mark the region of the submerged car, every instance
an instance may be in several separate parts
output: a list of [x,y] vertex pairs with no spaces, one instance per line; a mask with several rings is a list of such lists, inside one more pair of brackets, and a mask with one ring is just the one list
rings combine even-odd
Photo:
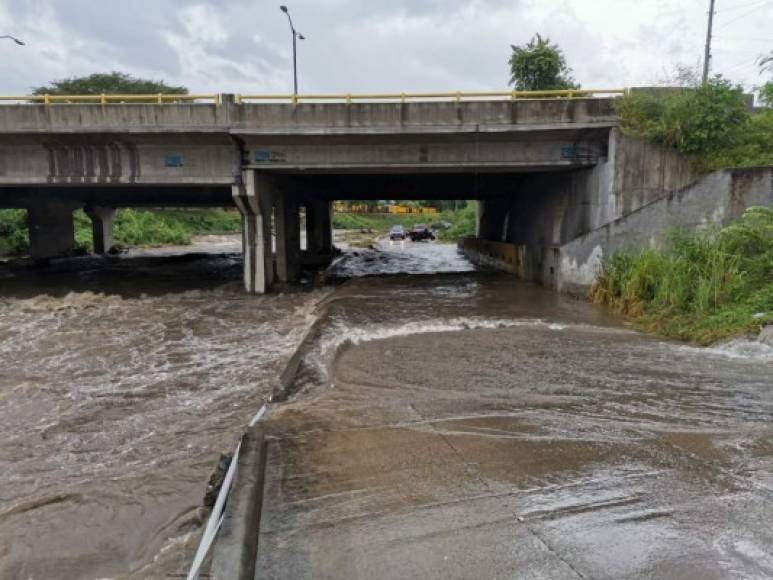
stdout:
[[431,240],[435,240],[435,235],[426,224],[416,224],[411,229],[408,234],[411,240],[412,241]]
[[406,233],[402,225],[396,225],[391,228],[389,233],[389,237],[390,241],[395,240],[404,240],[406,237]]

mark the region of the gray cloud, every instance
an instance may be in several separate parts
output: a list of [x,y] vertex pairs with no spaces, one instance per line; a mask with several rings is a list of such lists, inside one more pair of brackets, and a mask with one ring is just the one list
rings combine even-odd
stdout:
[[[678,4],[664,0],[377,0],[198,0],[125,0],[119,3],[90,0],[0,0],[0,31],[24,37],[27,47],[0,44],[0,92],[25,94],[30,88],[59,78],[115,69],[188,86],[193,91],[286,92],[291,86],[290,37],[285,16],[277,8],[284,1],[290,6],[296,26],[308,39],[299,43],[300,88],[307,91],[350,92],[486,89],[506,87],[509,44],[526,42],[537,30],[563,46],[578,81],[588,87],[612,87],[651,83],[676,63],[694,64],[702,54],[706,1],[686,0]],[[759,81],[753,59],[773,44],[764,42],[773,26],[773,10],[756,10],[745,0],[725,0],[717,17],[716,71],[726,70],[730,78],[751,85]]]

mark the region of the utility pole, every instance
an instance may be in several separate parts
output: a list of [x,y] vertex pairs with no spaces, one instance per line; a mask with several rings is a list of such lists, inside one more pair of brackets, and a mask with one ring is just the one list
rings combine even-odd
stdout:
[[711,55],[711,48],[712,32],[715,0],[710,0],[710,6],[708,16],[708,23],[704,57],[703,66],[703,71],[702,80],[703,84],[706,84],[708,80],[709,71]]

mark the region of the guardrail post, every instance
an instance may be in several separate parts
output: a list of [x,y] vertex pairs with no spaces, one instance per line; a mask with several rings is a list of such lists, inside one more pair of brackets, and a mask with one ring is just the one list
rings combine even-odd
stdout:
[[349,105],[351,104],[351,94],[347,93],[346,96],[346,104]]
[[107,99],[106,94],[102,93],[100,96],[100,104],[104,106],[105,105],[107,104]]
[[43,98],[44,104],[48,106],[49,105],[51,104],[50,97],[50,95],[48,94],[44,94]]
[[292,104],[297,104],[298,102],[298,96],[297,94],[293,94],[291,98],[291,99]]
[[158,93],[157,96],[157,100],[158,104],[162,104],[163,102],[162,93]]

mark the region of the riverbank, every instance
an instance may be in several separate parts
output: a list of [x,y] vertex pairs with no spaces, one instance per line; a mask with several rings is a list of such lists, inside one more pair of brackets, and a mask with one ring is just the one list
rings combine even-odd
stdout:
[[606,305],[628,316],[639,329],[701,345],[707,345],[729,337],[758,333],[765,324],[773,324],[773,209],[756,207],[748,210],[740,220],[715,232],[673,233],[666,249],[614,254],[608,261],[589,294],[592,302]]
[[[228,210],[216,208],[172,209],[140,209],[124,208],[117,211],[113,229],[114,243],[118,246],[130,246],[153,247],[168,245],[189,245],[195,235],[238,233],[241,227],[240,214],[235,210]],[[26,220],[26,211],[18,209],[0,210],[0,255],[23,255],[29,250],[29,242]],[[81,209],[73,213],[76,244],[81,251],[89,251],[93,250],[91,221]]]

